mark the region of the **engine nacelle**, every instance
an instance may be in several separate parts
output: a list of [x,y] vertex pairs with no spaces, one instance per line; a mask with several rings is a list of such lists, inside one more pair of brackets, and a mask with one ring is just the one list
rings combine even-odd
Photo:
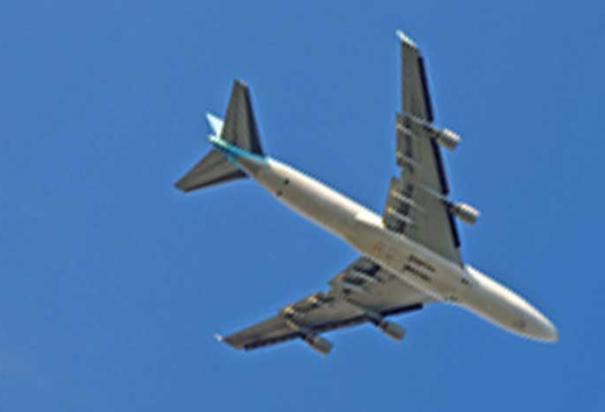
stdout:
[[453,213],[466,223],[473,225],[476,223],[480,215],[479,211],[473,207],[465,203],[455,203],[451,205],[451,209]]
[[326,355],[330,353],[333,347],[332,343],[325,339],[317,335],[311,334],[313,335],[308,335],[303,338],[308,345],[315,350],[322,354]]
[[436,137],[437,141],[440,145],[445,147],[450,150],[454,150],[461,141],[461,136],[454,132],[448,129],[442,129],[437,133]]
[[445,147],[450,150],[454,150],[461,141],[461,136],[449,129],[440,129],[436,128],[429,122],[409,114],[403,114],[398,117],[398,123],[397,127],[402,130],[410,128],[409,123],[413,123],[428,132],[428,135],[436,140],[438,144]]
[[377,325],[383,333],[384,333],[388,336],[396,340],[402,340],[405,335],[405,329],[395,323],[388,321],[382,321]]

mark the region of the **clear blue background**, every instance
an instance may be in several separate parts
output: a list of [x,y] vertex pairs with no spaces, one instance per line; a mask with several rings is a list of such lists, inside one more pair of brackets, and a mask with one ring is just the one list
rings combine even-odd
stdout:
[[[0,11],[0,411],[308,411],[578,410],[605,411],[603,240],[603,104],[605,96],[605,11],[599,2],[476,1],[292,2],[241,1],[109,2],[4,1]],[[389,177],[396,173],[394,154],[394,116],[399,107],[399,47],[393,31],[399,27],[416,39],[426,55],[438,124],[462,133],[464,141],[446,160],[454,196],[478,206],[484,214],[476,228],[461,227],[465,259],[520,292],[556,322],[562,334],[557,345],[543,345],[512,336],[459,309],[438,305],[398,320],[409,330],[406,341],[396,344],[369,326],[329,334],[336,347],[331,357],[321,357],[299,342],[251,353],[237,352],[212,340],[213,332],[229,332],[274,314],[283,305],[326,287],[326,282],[356,255],[348,246],[284,208],[249,180],[185,196],[171,185],[208,149],[203,111],[224,112],[233,78],[242,78],[251,85],[264,146],[269,153],[325,181],[378,211],[383,207]]]

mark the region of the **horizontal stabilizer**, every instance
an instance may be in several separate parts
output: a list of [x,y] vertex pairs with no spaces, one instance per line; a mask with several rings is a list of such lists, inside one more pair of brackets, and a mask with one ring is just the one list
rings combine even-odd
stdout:
[[246,177],[246,175],[234,165],[228,161],[226,157],[219,151],[214,149],[196,165],[182,178],[176,183],[176,187],[185,192],[188,192],[205,187],[237,179]]

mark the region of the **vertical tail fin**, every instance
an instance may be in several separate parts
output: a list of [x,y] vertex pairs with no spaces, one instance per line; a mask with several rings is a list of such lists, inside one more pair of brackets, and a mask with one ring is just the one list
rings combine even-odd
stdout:
[[252,107],[249,89],[246,84],[238,80],[235,80],[223,128],[220,137],[231,144],[245,150],[258,155],[263,155],[263,151],[260,142],[259,134]]
[[[207,117],[209,124],[213,131],[213,137],[217,137],[239,148],[261,156],[263,152],[260,143],[259,135],[251,103],[249,87],[237,79],[234,83],[224,123],[219,117],[208,114]],[[176,183],[176,187],[183,191],[188,192],[232,180],[246,177],[245,173],[232,164],[225,155],[216,149],[212,149],[207,155]]]

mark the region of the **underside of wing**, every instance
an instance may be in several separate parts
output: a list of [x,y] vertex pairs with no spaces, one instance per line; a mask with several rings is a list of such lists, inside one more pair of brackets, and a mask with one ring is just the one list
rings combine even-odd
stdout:
[[332,345],[318,335],[322,333],[337,329],[364,323],[374,324],[389,336],[398,339],[403,338],[404,331],[401,327],[384,319],[389,316],[420,309],[433,300],[366,258],[360,258],[340,273],[330,283],[332,288],[326,293],[317,293],[284,308],[275,316],[265,321],[223,338],[224,342],[236,348],[248,350],[271,345],[294,339],[301,339],[320,352],[328,354]]
[[432,126],[433,112],[425,69],[424,61],[418,48],[407,36],[399,33],[402,45],[402,99],[403,113],[397,116],[396,132],[397,146],[396,156],[398,165],[401,169],[401,177],[392,179],[384,214],[384,222],[389,229],[403,234],[448,259],[461,264],[460,243],[452,206],[447,199],[449,188],[440,146],[454,148],[460,138],[449,130],[437,130]]

